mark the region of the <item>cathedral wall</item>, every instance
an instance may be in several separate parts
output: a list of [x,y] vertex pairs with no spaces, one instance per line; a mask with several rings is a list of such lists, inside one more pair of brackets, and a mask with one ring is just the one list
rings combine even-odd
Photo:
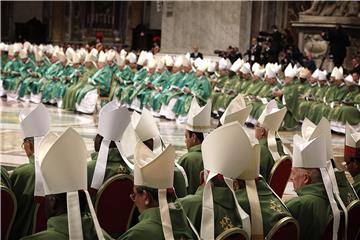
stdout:
[[244,3],[240,2],[187,2],[164,2],[162,21],[162,52],[179,53],[191,52],[193,46],[197,45],[202,53],[207,54],[213,54],[215,49],[226,49],[229,45],[234,46],[242,47],[248,45],[250,31],[251,17],[251,2]]

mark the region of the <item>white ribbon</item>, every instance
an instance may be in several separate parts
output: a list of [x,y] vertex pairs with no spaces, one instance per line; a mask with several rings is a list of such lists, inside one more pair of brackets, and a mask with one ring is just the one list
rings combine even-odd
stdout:
[[42,140],[42,137],[34,137],[34,159],[35,177],[34,196],[45,196],[45,192],[43,182],[44,184],[44,181],[41,169],[40,168],[40,163],[38,157],[39,150],[40,144]]
[[200,233],[201,239],[215,239],[214,234],[214,215],[213,202],[213,198],[210,180],[218,174],[211,172],[207,175],[204,170],[205,183],[203,192],[202,207],[201,229]]
[[89,208],[94,225],[98,239],[101,240],[105,239],[103,235],[103,233],[97,218],[92,202],[88,191],[86,190],[84,190]]
[[238,202],[236,197],[235,192],[233,188],[233,180],[229,178],[224,177],[224,180],[227,185],[231,191],[233,195],[234,203],[235,201],[237,211],[240,217],[242,222],[242,226],[244,230],[248,235],[248,236],[252,236],[251,228],[251,224],[249,216],[241,207]]
[[251,229],[252,235],[251,237],[253,240],[258,239],[264,239],[263,226],[263,222],[261,208],[258,193],[257,195],[257,190],[255,180],[247,180],[245,181],[246,185],[246,190],[248,198],[250,204],[251,220]]
[[280,154],[278,152],[277,147],[276,136],[276,132],[273,130],[269,130],[268,133],[268,138],[267,136],[268,143],[268,147],[271,154],[275,162],[280,159]]
[[333,216],[333,240],[336,240],[339,228],[340,222],[340,211],[338,208],[337,203],[334,198],[331,180],[326,168],[320,168],[321,173],[326,191],[330,204],[332,210]]
[[[201,227],[201,231],[200,233],[201,239],[215,239],[214,234],[214,207],[212,190],[211,185],[211,179],[218,174],[210,171],[209,175],[204,177],[206,179],[203,193]],[[236,208],[240,218],[241,218],[243,228],[248,235],[251,236],[251,225],[249,216],[240,206],[237,200],[235,193],[233,189],[233,180],[229,178],[224,177],[224,180],[227,185],[232,193],[234,202],[235,202]]]
[[125,163],[132,172],[134,169],[134,165],[127,159],[126,154],[125,155],[122,147],[122,146],[120,142],[116,141],[115,143],[122,158]]
[[109,148],[111,141],[104,138],[102,141],[98,155],[94,172],[91,185],[91,188],[98,189],[100,188],[104,180],[105,173],[106,169],[108,154]]
[[183,176],[184,178],[186,188],[187,187],[189,186],[188,182],[188,178],[186,173],[183,167],[176,162],[175,161],[175,165],[179,170]]
[[162,224],[162,228],[164,236],[166,240],[172,240],[174,239],[171,221],[168,203],[167,200],[167,190],[165,189],[158,189],[158,195],[160,214]]
[[69,239],[74,240],[82,240],[83,238],[82,223],[80,206],[79,201],[78,191],[73,191],[75,192],[70,192],[66,193],[67,199],[67,209],[68,221]]
[[348,213],[347,209],[340,196],[339,190],[335,175],[333,167],[331,161],[328,161],[327,164],[327,169],[331,182],[332,182],[333,192],[335,196],[337,201],[340,205],[342,210],[343,210],[345,218],[345,229],[344,238],[345,240],[347,239],[347,235],[348,217]]

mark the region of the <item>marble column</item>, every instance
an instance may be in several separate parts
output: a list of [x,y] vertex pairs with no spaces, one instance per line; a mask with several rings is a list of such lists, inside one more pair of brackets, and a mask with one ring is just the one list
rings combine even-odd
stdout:
[[57,1],[53,1],[55,2],[52,2],[52,25],[51,23],[52,29],[51,27],[52,35],[52,42],[56,44],[62,43],[64,39],[64,19],[65,13],[64,2]]

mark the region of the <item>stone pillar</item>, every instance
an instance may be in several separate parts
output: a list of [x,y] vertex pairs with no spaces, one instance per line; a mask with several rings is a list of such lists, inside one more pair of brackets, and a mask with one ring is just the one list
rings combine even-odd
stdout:
[[63,43],[64,37],[64,14],[65,16],[64,2],[57,1],[53,1],[55,2],[52,2],[52,20],[51,18],[52,24],[51,23],[52,29],[52,42],[56,44]]
[[143,2],[138,2],[132,1],[134,2],[128,2],[128,6],[127,11],[128,9],[128,14],[126,29],[126,38],[125,43],[131,44],[133,35],[132,34],[135,27],[142,22],[142,20]]
[[239,38],[239,48],[240,52],[245,52],[250,46],[251,34],[251,30],[252,8],[253,2],[247,1],[243,1],[242,3],[241,1],[240,22],[240,26],[239,33],[240,31]]

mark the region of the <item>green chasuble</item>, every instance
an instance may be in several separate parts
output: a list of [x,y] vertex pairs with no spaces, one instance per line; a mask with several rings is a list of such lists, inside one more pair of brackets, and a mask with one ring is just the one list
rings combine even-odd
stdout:
[[151,91],[151,92],[147,97],[146,104],[151,107],[154,111],[158,111],[160,110],[161,106],[162,97],[167,93],[170,87],[170,81],[169,81],[172,75],[171,71],[165,70],[162,74],[155,79],[153,83],[156,89]]
[[[29,78],[31,93],[36,95],[40,93],[43,85],[44,84],[44,80],[45,74],[49,66],[44,63],[40,64],[42,65],[36,67],[35,71],[37,76],[36,76]],[[26,81],[25,79],[24,82]]]
[[348,206],[352,201],[357,200],[357,198],[353,189],[348,181],[344,171],[337,171],[339,170],[335,171],[335,177],[338,185],[340,196],[340,197],[345,205],[346,206]]
[[290,212],[295,219],[297,219],[300,227],[300,240],[319,240],[322,236],[329,221],[332,214],[330,205],[325,188],[323,182],[319,183],[315,183],[303,186],[297,193],[299,197],[293,198],[286,204]]
[[[237,212],[235,203],[231,192],[228,187],[213,186],[212,188],[214,204],[214,216],[215,236],[217,236],[223,232],[231,228],[236,227],[242,228],[242,224]],[[291,216],[289,212],[282,202],[276,197],[262,178],[259,178],[256,183],[260,204],[263,221],[263,227],[264,235],[266,236],[270,229],[281,219],[287,216]],[[189,195],[178,200],[182,205],[187,215],[198,231],[200,233],[202,210],[202,202],[204,185],[201,185],[194,195]],[[247,195],[246,188],[241,188],[235,191],[236,198],[242,209],[251,216],[250,205]]]
[[35,69],[35,64],[29,57],[25,63],[23,63],[20,59],[17,63],[16,60],[12,65],[13,68],[12,71],[20,75],[15,75],[12,77],[6,77],[3,82],[4,89],[9,91],[13,91],[17,90],[18,87],[22,80],[23,80],[30,75],[29,70],[31,69]]
[[295,114],[295,119],[299,122],[304,120],[312,104],[315,104],[315,97],[314,99],[315,94],[319,87],[317,84],[318,83],[315,83],[311,85],[309,83],[307,86],[303,87],[303,92],[301,96],[299,96],[298,106],[297,109],[298,109],[296,113]]
[[320,86],[315,93],[315,99],[316,103],[313,103],[308,111],[307,116],[314,124],[318,124],[320,121],[323,115],[322,114],[322,109],[324,102],[324,98],[326,93],[329,88],[329,86],[325,85],[321,86]]
[[173,185],[176,193],[176,196],[179,198],[183,197],[187,195],[187,191],[185,179],[183,174],[179,169],[179,168],[175,166],[174,169]]
[[[336,104],[330,111],[328,117],[329,120],[343,123],[345,126],[346,122],[346,121],[351,125],[357,125],[360,121],[360,112],[358,111],[354,111],[353,114],[347,114],[347,110],[353,108],[354,108],[355,101],[355,97],[360,94],[359,93],[359,87],[355,85],[351,86],[347,86],[346,94],[343,99],[342,99],[340,104]],[[347,116],[343,119],[341,117],[343,114]],[[345,120],[344,123],[342,120]]]
[[199,186],[200,184],[200,172],[204,169],[203,165],[201,149],[201,144],[192,147],[188,149],[188,153],[187,153],[180,158],[178,162],[184,169],[186,173],[188,180],[188,194],[194,194]]
[[178,98],[178,99],[175,105],[172,110],[178,115],[186,115],[188,112],[190,108],[191,102],[194,96],[196,97],[198,101],[200,106],[202,106],[206,104],[207,100],[210,96],[212,91],[210,83],[208,79],[205,75],[202,75],[202,76],[195,78],[191,84],[190,82],[187,87],[191,89],[192,94],[185,94]]
[[[65,240],[69,239],[68,220],[67,214],[61,214],[61,215],[50,217],[47,222],[47,230],[22,238],[22,240]],[[82,216],[82,222],[83,238],[87,240],[97,239],[96,231],[90,214],[86,214]],[[103,231],[104,237],[106,239],[112,239],[107,233]]]
[[97,71],[97,68],[92,64],[90,68],[86,68],[84,73],[80,76],[79,80],[67,89],[64,95],[63,100],[63,108],[68,110],[73,111],[75,110],[75,106],[76,100],[77,95],[81,90],[87,83],[88,79]]
[[[139,222],[122,235],[119,239],[126,240],[135,240],[150,239],[159,240],[164,239],[164,236],[162,228],[162,223],[160,213],[160,208],[156,207],[145,209],[139,217]],[[179,204],[175,203],[169,203],[169,210],[173,233],[175,239],[196,239],[191,229],[188,224],[185,214],[183,210]]]
[[240,77],[237,75],[235,75],[231,77],[224,83],[224,85],[221,91],[222,92],[216,92],[213,94],[218,95],[216,101],[215,103],[214,101],[214,106],[212,106],[212,110],[215,111],[225,111],[226,108],[228,104],[237,94],[236,90],[235,89],[235,85],[240,81]]
[[227,75],[223,75],[219,77],[213,88],[213,91],[211,96],[212,102],[212,111],[218,111],[217,106],[217,101],[219,97],[222,93],[221,91],[223,88],[225,84],[225,83],[229,81],[229,76]]
[[12,187],[9,175],[6,169],[2,166],[1,167],[1,185],[6,187],[11,190],[12,190]]
[[156,110],[160,110],[162,104],[168,105],[170,100],[174,97],[182,94],[181,88],[190,81],[188,80],[191,79],[195,78],[195,75],[193,71],[189,72],[190,73],[185,73],[181,71],[178,71],[178,72],[171,74],[168,80],[168,91],[163,93],[161,99],[157,101],[153,101],[153,109]]
[[[256,186],[259,198],[260,205],[263,222],[263,231],[265,237],[273,226],[282,218],[291,216],[290,212],[283,203],[271,190],[264,179],[260,177],[256,180]],[[236,191],[237,200],[242,208],[246,212],[251,216],[251,213],[249,201],[246,190],[246,188],[241,188]]]
[[281,98],[280,105],[278,101],[278,107],[282,109],[282,106],[286,106],[287,110],[286,114],[284,118],[284,122],[282,128],[286,130],[294,130],[298,127],[298,123],[296,119],[295,118],[296,113],[297,115],[298,108],[299,88],[299,84],[295,83],[296,82],[292,82],[289,84],[285,84],[282,89],[283,93],[283,95]]
[[112,79],[112,75],[113,73],[111,68],[109,65],[105,65],[103,68],[98,70],[91,78],[95,83],[96,86],[100,88],[100,96],[109,96]]
[[49,67],[45,73],[45,78],[47,79],[44,83],[42,91],[42,100],[43,102],[47,102],[51,99],[51,95],[57,80],[54,80],[51,78],[56,77],[57,77],[57,75],[64,67],[61,62],[56,62],[49,66]]
[[[117,174],[130,174],[130,170],[122,158],[117,148],[110,148],[108,153],[108,157],[106,167],[104,179],[104,182],[108,179]],[[91,158],[92,160],[88,162],[87,166],[87,170],[88,178],[87,176],[88,184],[88,188],[90,188],[95,168],[98,155],[98,152],[95,152],[91,154]]]
[[[260,173],[264,178],[267,181],[269,181],[270,173],[274,164],[275,163],[273,158],[268,147],[267,137],[265,137],[259,140],[260,147],[260,157],[261,161],[260,162]],[[280,139],[276,139],[277,145],[277,149],[280,155],[281,156],[285,155],[283,148],[282,143]]]
[[353,182],[353,187],[359,197],[360,195],[360,173],[358,174],[354,177],[353,176],[354,184]]
[[344,83],[340,85],[334,85],[334,88],[329,88],[324,98],[325,102],[323,106],[322,107],[322,115],[328,119],[330,119],[331,111],[333,110],[334,106],[340,104],[341,102],[345,97],[348,92],[348,88],[346,87]]
[[[214,236],[217,236],[226,230],[231,228],[236,227],[242,228],[242,224],[241,220],[238,215],[236,210],[236,206],[231,192],[228,187],[213,186],[212,188],[214,205]],[[202,204],[204,185],[199,186],[199,187],[194,195],[187,195],[186,197],[178,199],[182,206],[186,214],[190,220],[193,224],[196,230],[200,233],[201,227],[202,208]]]
[[121,95],[121,99],[123,103],[131,104],[131,100],[130,97],[131,97],[133,92],[136,88],[146,77],[148,73],[147,68],[143,67],[135,73],[132,80],[133,84],[130,84],[124,88]]
[[134,75],[130,66],[129,65],[125,65],[120,71],[119,67],[115,72],[115,75],[117,78],[119,82],[119,86],[117,90],[115,91],[115,95],[118,99],[120,102],[121,98],[121,95],[123,90],[127,85],[132,84],[132,79]]
[[11,182],[13,191],[17,200],[17,211],[12,228],[10,232],[10,239],[18,239],[24,236],[26,236],[32,233],[33,221],[33,217],[35,209],[34,195],[35,181],[34,157],[33,156],[29,159],[30,163],[28,164],[24,164],[19,166],[15,169],[10,177]]

